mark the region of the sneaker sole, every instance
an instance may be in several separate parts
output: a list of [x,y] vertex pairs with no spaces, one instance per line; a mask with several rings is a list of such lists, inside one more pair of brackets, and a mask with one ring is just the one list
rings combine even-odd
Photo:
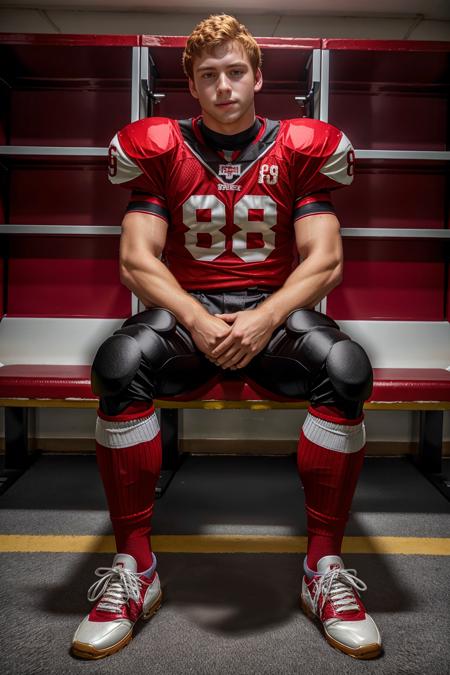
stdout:
[[[96,660],[104,658],[117,652],[124,648],[132,639],[134,626],[133,626],[127,634],[117,643],[107,648],[101,649],[97,649],[91,645],[77,642],[72,643],[71,654],[81,659]],[[160,609],[162,602],[162,592],[158,597],[145,614],[143,614],[138,618],[147,621]]]
[[382,646],[376,643],[357,648],[352,648],[344,644],[339,642],[329,635],[322,623],[312,611],[302,596],[300,598],[300,606],[306,616],[318,626],[328,643],[334,648],[354,658],[362,660],[367,660],[376,658],[382,653]]

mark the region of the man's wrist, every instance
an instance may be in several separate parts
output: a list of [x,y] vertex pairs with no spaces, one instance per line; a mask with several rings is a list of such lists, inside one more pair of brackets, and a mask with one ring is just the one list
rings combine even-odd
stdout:
[[284,314],[281,312],[279,307],[276,302],[272,298],[268,298],[268,299],[258,306],[257,310],[263,314],[268,325],[274,330],[280,325],[282,324],[285,318]]
[[182,309],[177,313],[177,317],[181,324],[185,326],[191,332],[200,316],[209,314],[200,302],[188,295],[187,299],[183,301]]

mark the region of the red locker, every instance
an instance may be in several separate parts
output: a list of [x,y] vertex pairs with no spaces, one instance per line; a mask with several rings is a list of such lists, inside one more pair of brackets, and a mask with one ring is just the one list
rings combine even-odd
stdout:
[[[323,40],[324,53],[329,59],[329,99],[328,120],[346,131],[356,149],[355,179],[352,186],[335,194],[334,201],[344,234],[347,228],[354,228],[344,243],[345,262],[343,283],[327,299],[327,312],[338,319],[443,321],[446,317],[447,289],[446,235],[448,231],[449,191],[448,115],[449,111],[448,78],[450,59],[450,43],[394,41]],[[383,229],[368,237],[368,230]]]
[[130,292],[120,284],[119,275],[118,237],[101,236],[80,236],[30,235],[26,237],[19,235],[10,237],[7,308],[9,317],[78,317],[87,318],[100,317],[109,318],[130,316],[131,311]]
[[343,283],[328,295],[327,313],[335,319],[427,321],[444,321],[445,293],[444,289],[445,267],[442,243],[438,241],[358,239],[349,238],[344,240],[344,274]]
[[[124,316],[131,311],[131,294],[119,285],[116,261],[117,239],[105,237],[98,228],[120,224],[128,197],[127,192],[109,184],[106,177],[106,147],[112,135],[134,117],[150,114],[180,118],[199,114],[198,103],[190,95],[180,62],[185,38],[157,36],[13,36],[0,34],[0,144],[4,146],[0,172],[2,243],[8,252],[6,305],[8,315],[71,316]],[[327,312],[339,319],[440,320],[448,316],[448,268],[445,239],[450,224],[448,155],[431,158],[430,152],[449,152],[447,137],[449,44],[395,41],[303,40],[262,37],[264,89],[256,98],[257,112],[277,119],[313,113],[312,93],[318,102],[318,78],[323,100],[328,96],[327,120],[346,131],[358,152],[354,185],[336,192],[333,198],[344,233],[345,269],[343,284],[328,297]],[[147,111],[140,82],[149,70]],[[87,229],[76,236],[67,234],[64,229],[75,224]],[[309,104],[300,106],[295,97],[310,95]],[[322,48],[322,69],[317,67],[317,55]],[[418,238],[411,230],[425,231],[426,237]],[[34,146],[23,154],[19,146]],[[56,228],[52,239],[46,226]],[[58,292],[64,290],[64,300],[58,300]],[[55,146],[60,154],[48,154]],[[39,304],[32,299],[39,294]]]
[[9,216],[10,223],[18,224],[57,225],[114,225],[119,226],[129,198],[128,191],[114,186],[107,181],[105,162],[105,158],[94,160],[79,160],[59,158],[51,158],[44,161],[40,157],[33,160],[17,160],[10,163],[10,193]]
[[[5,147],[2,160],[6,177],[2,218],[5,242],[8,250],[6,304],[4,310],[8,316],[73,317],[125,317],[131,314],[131,293],[119,283],[118,237],[104,236],[99,228],[103,226],[119,226],[128,200],[127,191],[114,188],[107,179],[106,147],[117,129],[131,121],[133,61],[139,48],[139,36],[14,36],[0,35],[1,78],[6,85],[0,88],[3,105],[0,119],[2,143]],[[67,228],[74,225],[86,228],[86,234],[69,235]],[[55,235],[47,234],[47,226],[55,227]]]

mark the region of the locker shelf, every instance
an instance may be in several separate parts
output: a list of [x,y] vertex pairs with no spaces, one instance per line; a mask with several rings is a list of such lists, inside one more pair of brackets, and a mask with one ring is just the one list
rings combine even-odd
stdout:
[[368,41],[324,41],[329,53],[329,110],[328,121],[346,131],[356,147],[371,150],[423,151],[448,152],[447,136],[448,102],[450,87],[448,76],[450,60],[450,43],[442,43],[432,50],[429,43],[402,44],[397,42],[381,41],[371,47]]

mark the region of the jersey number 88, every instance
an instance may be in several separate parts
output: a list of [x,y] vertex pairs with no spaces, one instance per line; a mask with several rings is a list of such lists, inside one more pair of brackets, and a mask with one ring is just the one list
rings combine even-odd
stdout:
[[[264,261],[274,249],[275,243],[275,233],[272,229],[277,223],[277,213],[276,202],[270,197],[266,195],[245,195],[234,205],[234,224],[240,229],[232,235],[232,244],[231,249],[243,262],[255,262]],[[213,261],[226,250],[226,236],[221,230],[226,224],[226,206],[219,198],[213,195],[192,195],[183,205],[183,222],[189,229],[185,234],[185,246],[196,260],[207,261]],[[261,235],[263,246],[256,248],[249,248],[247,238],[248,233],[257,233]],[[198,220],[198,210],[210,210],[211,216],[206,223]],[[207,247],[199,245],[199,234],[207,234],[210,245]],[[249,220],[250,211],[257,211],[261,216],[260,220]]]

